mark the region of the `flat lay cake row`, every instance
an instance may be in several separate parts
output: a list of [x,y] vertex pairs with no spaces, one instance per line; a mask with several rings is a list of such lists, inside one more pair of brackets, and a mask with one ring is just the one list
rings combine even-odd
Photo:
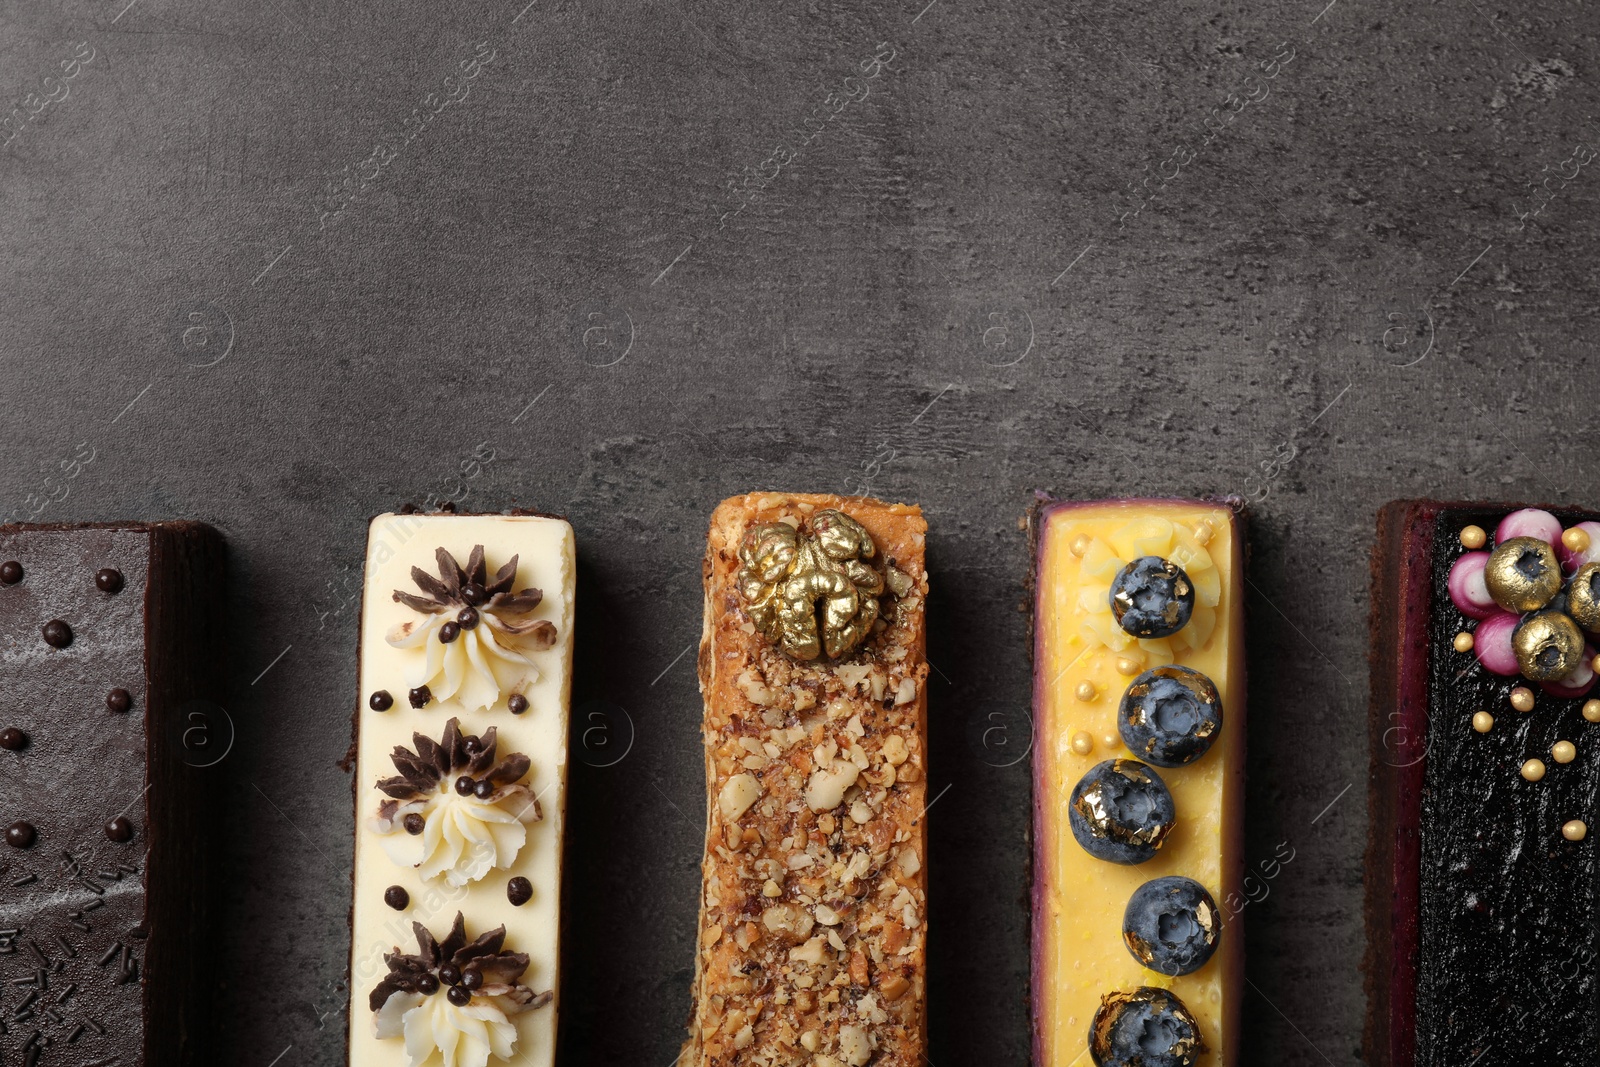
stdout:
[[[855,497],[764,492],[730,498],[713,511],[703,564],[704,614],[698,660],[707,795],[689,1035],[676,1062],[686,1067],[920,1067],[927,1058],[928,762],[926,523],[918,507]],[[1583,728],[1599,721],[1600,523],[1588,512],[1411,501],[1383,509],[1374,559],[1367,1059],[1386,1067],[1509,1062],[1587,1063],[1600,1040],[1593,958],[1598,872],[1584,817],[1600,784]],[[1034,507],[1032,1058],[1046,1067],[1229,1067],[1238,1060],[1243,982],[1246,538],[1237,501],[1040,501]],[[553,1065],[561,1003],[561,892],[577,552],[570,524],[545,514],[420,514],[410,509],[373,519],[367,537],[353,753],[355,825],[348,1048],[351,1067]],[[216,774],[186,757],[191,717],[222,691],[223,540],[201,523],[0,526],[0,738],[7,903],[0,932],[0,1061],[44,1067],[207,1065],[211,783]],[[1495,1037],[1512,1009],[1523,1012],[1515,1047]]]

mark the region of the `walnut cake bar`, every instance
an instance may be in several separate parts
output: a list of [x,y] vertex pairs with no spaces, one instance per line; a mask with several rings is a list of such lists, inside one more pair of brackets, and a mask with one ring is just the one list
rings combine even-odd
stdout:
[[914,1067],[925,1053],[926,802],[925,522],[916,506],[828,495],[755,493],[726,500],[713,513],[704,565],[705,615],[699,662],[709,810],[690,1031],[680,1062],[684,1067],[810,1065],[817,1067]]

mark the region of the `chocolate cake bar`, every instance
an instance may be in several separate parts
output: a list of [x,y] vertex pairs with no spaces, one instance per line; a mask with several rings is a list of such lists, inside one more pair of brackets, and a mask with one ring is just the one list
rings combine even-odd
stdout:
[[488,1062],[550,1067],[556,1043],[562,842],[574,616],[575,556],[572,527],[561,519],[532,515],[388,514],[373,520],[369,534],[361,631],[355,791],[356,819],[349,1056],[352,1067],[405,1064],[415,1067],[481,1067]]
[[213,942],[207,929],[211,805],[204,733],[223,730],[220,721],[223,543],[217,532],[196,522],[75,526],[0,526],[0,824],[5,827],[0,859],[0,1062],[28,1067],[189,1067],[208,1063],[205,1037],[214,1020],[205,1009]]
[[1036,544],[1033,953],[1034,1063],[1040,1067],[1230,1067],[1238,1056],[1243,958],[1242,835],[1245,722],[1242,535],[1236,514],[1226,503],[1168,500],[1120,500],[1084,503],[1042,500],[1032,516]]
[[679,1059],[680,1067],[864,1067],[923,1067],[925,1061],[926,805],[925,523],[917,507],[853,497],[758,493],[725,500],[713,514],[704,565],[705,615],[698,670],[703,696],[708,815],[690,1033]]
[[1366,1060],[1377,1067],[1445,1067],[1593,1063],[1600,1045],[1600,987],[1595,959],[1600,906],[1593,825],[1600,766],[1600,702],[1595,688],[1600,620],[1600,514],[1568,508],[1535,509],[1512,505],[1401,501],[1381,509],[1373,563],[1371,840],[1366,868],[1368,934]]

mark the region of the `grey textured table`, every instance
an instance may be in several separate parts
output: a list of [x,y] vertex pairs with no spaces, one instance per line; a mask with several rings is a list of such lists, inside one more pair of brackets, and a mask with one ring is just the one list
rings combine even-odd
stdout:
[[699,632],[699,551],[714,502],[753,487],[869,492],[921,502],[931,523],[932,788],[932,993],[935,1066],[1025,1062],[1028,675],[1024,512],[1036,487],[1066,495],[1241,494],[1252,502],[1249,857],[1295,853],[1248,911],[1247,1063],[1344,1065],[1359,1059],[1362,847],[1365,838],[1367,557],[1376,506],[1404,494],[1594,502],[1600,491],[1589,331],[1595,311],[1595,18],[1581,5],[1383,5],[1361,0],[1239,7],[913,1],[904,5],[524,2],[347,4],[86,0],[0,3],[0,63],[10,116],[1,134],[0,511],[54,521],[186,516],[212,521],[229,537],[234,615],[226,859],[233,880],[216,1007],[230,1064],[341,1064],[351,810],[346,751],[365,519],[405,501],[457,499],[465,510],[528,506],[571,516],[582,555],[568,899],[566,1063],[669,1065],[686,1019],[703,802],[692,645]]

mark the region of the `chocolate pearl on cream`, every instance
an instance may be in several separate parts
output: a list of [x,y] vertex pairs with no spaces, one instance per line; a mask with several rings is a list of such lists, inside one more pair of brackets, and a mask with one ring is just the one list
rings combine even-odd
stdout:
[[377,690],[372,693],[369,699],[369,705],[373,710],[381,712],[389,710],[393,705],[394,701],[392,696],[387,690]]

